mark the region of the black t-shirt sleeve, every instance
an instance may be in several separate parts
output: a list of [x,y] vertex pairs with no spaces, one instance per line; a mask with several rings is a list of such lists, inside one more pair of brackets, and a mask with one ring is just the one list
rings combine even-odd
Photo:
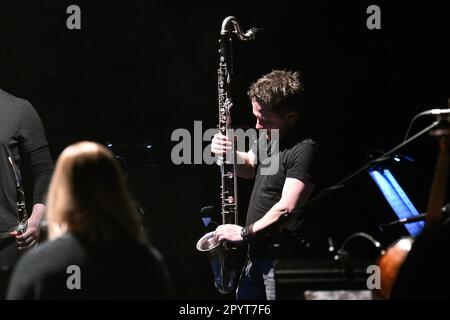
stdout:
[[317,144],[312,141],[304,141],[295,146],[291,151],[287,157],[286,170],[286,178],[294,178],[299,180],[305,183],[316,183],[318,167],[318,153],[319,149]]
[[25,170],[25,174],[30,174],[30,179],[33,190],[33,204],[44,202],[44,197],[47,191],[48,185],[52,174],[53,166],[43,125],[41,120],[34,108],[27,102],[21,109],[19,128],[20,150],[23,161],[23,165]]

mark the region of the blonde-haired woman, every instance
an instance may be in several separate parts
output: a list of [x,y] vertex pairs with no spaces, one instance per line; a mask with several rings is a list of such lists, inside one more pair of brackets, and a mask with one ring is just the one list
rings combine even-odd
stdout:
[[80,142],[65,149],[60,156],[49,188],[47,204],[47,214],[49,241],[26,253],[19,261],[10,281],[7,298],[12,299],[166,299],[170,293],[167,273],[160,256],[155,249],[144,243],[141,228],[138,222],[136,208],[132,200],[119,165],[110,151],[103,146],[92,142]]

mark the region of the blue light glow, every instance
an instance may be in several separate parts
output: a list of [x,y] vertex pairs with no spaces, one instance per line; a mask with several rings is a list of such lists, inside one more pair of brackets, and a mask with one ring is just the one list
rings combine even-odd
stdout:
[[[413,217],[418,215],[418,212],[406,194],[388,169],[370,169],[369,173],[376,183],[382,192],[384,196],[398,217],[400,219]],[[425,224],[422,220],[414,223],[408,223],[404,225],[412,237],[415,237],[419,235],[423,229]]]

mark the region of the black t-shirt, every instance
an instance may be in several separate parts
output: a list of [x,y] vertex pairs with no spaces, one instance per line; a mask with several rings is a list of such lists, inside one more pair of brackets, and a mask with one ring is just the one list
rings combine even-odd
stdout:
[[52,163],[42,123],[37,113],[30,103],[25,100],[15,97],[1,90],[0,91],[0,232],[4,232],[13,229],[17,226],[17,203],[16,180],[12,167],[8,159],[11,155],[24,181],[25,185],[28,183],[32,189],[25,190],[32,202],[29,206],[36,203],[43,203],[45,195],[52,172]]
[[[247,214],[246,224],[248,225],[255,222],[260,219],[281,199],[282,191],[286,178],[294,178],[306,183],[316,183],[318,150],[318,144],[313,140],[302,135],[299,129],[293,128],[288,135],[280,139],[279,154],[270,154],[270,158],[279,156],[279,163],[278,170],[273,174],[262,174],[262,169],[266,166],[270,166],[273,160],[267,161],[265,165],[259,164],[257,170],[253,189]],[[268,245],[267,242],[288,242],[297,237],[302,221],[301,213],[302,209],[298,207],[291,213],[286,220],[278,224],[276,229],[270,231],[265,240],[260,240],[253,246],[263,248]]]
[[77,236],[69,234],[52,241],[48,241],[29,251],[25,252],[19,260],[12,275],[6,298],[14,300],[21,299],[31,300],[50,299],[166,299],[171,298],[171,287],[167,270],[161,256],[157,250],[144,244],[126,241],[111,241],[106,244],[92,244]]

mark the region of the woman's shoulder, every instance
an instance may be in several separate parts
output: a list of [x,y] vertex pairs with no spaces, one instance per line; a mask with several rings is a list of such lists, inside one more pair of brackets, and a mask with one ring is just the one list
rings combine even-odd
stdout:
[[157,248],[150,244],[142,242],[126,241],[116,241],[109,244],[110,249],[114,249],[114,252],[123,256],[132,256],[150,261],[159,262],[163,261],[162,255]]
[[25,252],[20,258],[18,262],[19,263],[28,265],[32,265],[34,268],[40,265],[57,265],[59,261],[64,261],[65,257],[72,256],[79,253],[83,251],[82,246],[76,237],[71,235],[67,235],[51,240],[47,240],[43,242],[37,246]]

